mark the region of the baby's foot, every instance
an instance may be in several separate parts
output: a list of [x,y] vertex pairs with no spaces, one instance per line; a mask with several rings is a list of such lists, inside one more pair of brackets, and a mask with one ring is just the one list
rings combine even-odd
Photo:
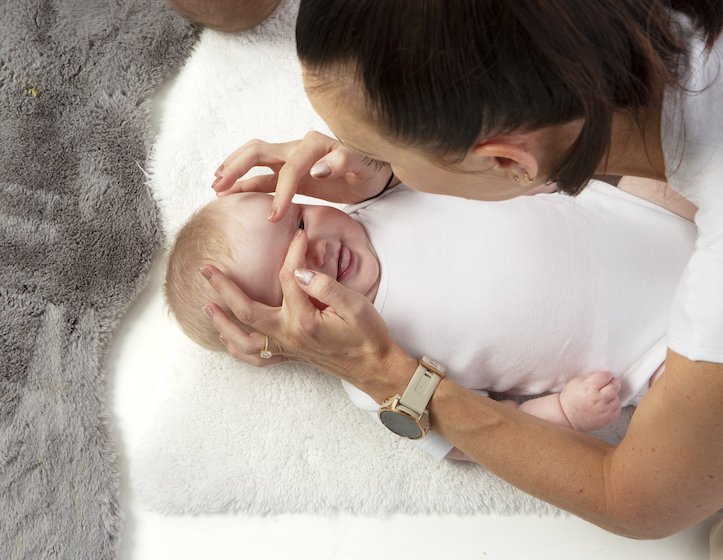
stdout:
[[620,387],[620,381],[607,371],[602,371],[576,377],[567,383],[560,394],[560,404],[573,429],[585,432],[599,429],[607,425],[617,418],[621,410],[619,395]]

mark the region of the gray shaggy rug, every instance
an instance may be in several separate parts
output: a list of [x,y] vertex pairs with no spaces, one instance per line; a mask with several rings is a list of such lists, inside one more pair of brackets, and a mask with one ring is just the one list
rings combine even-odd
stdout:
[[186,57],[196,35],[194,28],[166,7],[163,0],[0,0],[0,559],[107,559],[116,557],[122,525],[118,499],[119,475],[105,407],[104,355],[116,325],[143,284],[161,236],[155,203],[146,185],[143,170],[150,143],[150,94]]

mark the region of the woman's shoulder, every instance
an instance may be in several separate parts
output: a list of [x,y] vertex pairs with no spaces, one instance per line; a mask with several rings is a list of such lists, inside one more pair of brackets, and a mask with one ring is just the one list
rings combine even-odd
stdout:
[[667,178],[672,187],[698,203],[697,197],[704,185],[701,179],[706,176],[712,165],[716,165],[723,157],[723,38],[719,37],[711,49],[706,48],[703,38],[695,33],[689,40],[688,68],[682,87],[668,88],[665,93],[661,117],[661,133]]

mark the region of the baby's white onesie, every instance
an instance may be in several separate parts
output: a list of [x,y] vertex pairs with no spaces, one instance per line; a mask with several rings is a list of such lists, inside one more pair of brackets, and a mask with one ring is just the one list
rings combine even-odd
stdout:
[[[593,182],[576,198],[561,194],[544,194],[501,202],[483,202],[417,192],[400,185],[381,198],[346,209],[365,227],[380,260],[382,276],[374,305],[386,322],[395,340],[413,356],[429,355],[446,366],[451,379],[468,388],[503,393],[534,395],[560,391],[570,378],[597,370],[610,370],[622,379],[621,401],[625,404],[634,402],[647,390],[649,377],[664,360],[669,306],[680,276],[693,249],[695,226],[680,217],[604,183]],[[434,455],[441,458],[453,447],[433,433],[419,443]],[[348,383],[344,384],[354,403],[374,411],[379,405]]]

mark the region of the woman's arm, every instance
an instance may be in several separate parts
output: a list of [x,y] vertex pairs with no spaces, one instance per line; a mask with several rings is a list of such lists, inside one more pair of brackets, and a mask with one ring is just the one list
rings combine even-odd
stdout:
[[[623,441],[616,449],[595,438],[548,424],[488,399],[482,399],[446,379],[441,383],[431,402],[430,409],[434,429],[464,453],[521,489],[618,534],[638,538],[657,538],[669,535],[695,523],[718,511],[723,504],[723,417],[720,404],[723,397],[723,365],[704,362],[693,362],[669,351],[666,372],[654,385],[638,407]],[[377,395],[385,394],[393,387],[380,387]]]
[[[597,438],[551,424],[498,402],[475,394],[447,379],[440,384],[430,404],[432,429],[456,446],[462,457],[466,455],[522,490],[617,534],[634,538],[661,538],[681,530],[715,513],[723,504],[723,415],[720,404],[723,397],[723,364],[690,361],[669,350],[666,371],[641,402],[621,443],[615,448]],[[391,375],[386,382],[379,380],[367,390],[378,401],[398,391],[405,381]],[[398,365],[383,367],[391,372],[402,370],[413,371],[417,361],[398,350],[384,362]]]
[[[575,377],[566,384],[560,393],[553,393],[526,400],[520,404],[513,400],[500,400],[501,403],[562,427],[587,432],[603,428],[609,424],[619,416],[621,409],[619,395],[620,381],[609,372],[601,371]],[[466,461],[475,461],[454,447],[446,456],[447,459]]]

